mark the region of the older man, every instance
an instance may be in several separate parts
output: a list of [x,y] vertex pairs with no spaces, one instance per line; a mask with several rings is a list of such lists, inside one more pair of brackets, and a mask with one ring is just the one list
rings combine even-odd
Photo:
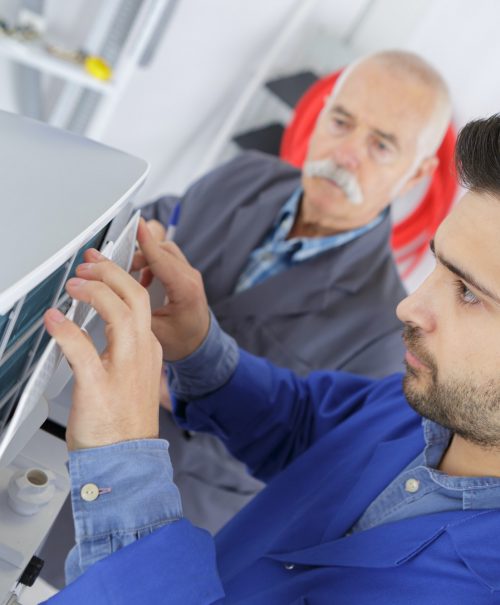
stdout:
[[[68,282],[68,290],[77,300],[92,301],[108,321],[109,349],[103,361],[79,329],[55,311],[48,312],[46,324],[74,366],[77,384],[68,435],[73,502],[78,541],[68,564],[70,580],[110,552],[118,551],[94,567],[52,601],[57,604],[92,602],[101,605],[114,603],[263,605],[382,603],[386,605],[456,604],[495,605],[500,599],[498,535],[500,531],[500,239],[500,116],[466,125],[458,140],[458,170],[469,191],[440,227],[433,243],[437,263],[434,272],[418,290],[398,306],[398,315],[405,325],[406,374],[375,380],[339,372],[316,372],[304,379],[240,350],[210,317],[199,274],[191,268],[173,243],[158,247],[142,223],[139,235],[141,247],[168,294],[171,303],[153,316],[151,325],[170,364],[178,420],[190,429],[212,431],[258,475],[268,481],[267,487],[212,540],[181,518],[180,500],[171,479],[166,444],[154,438],[158,431],[155,385],[159,364],[158,345],[148,327],[150,319],[147,299],[132,278],[98,255],[77,271],[81,280]],[[93,498],[86,498],[85,484],[94,484]]]
[[[247,350],[303,375],[315,369],[338,369],[376,377],[402,369],[401,329],[392,311],[405,294],[389,246],[390,227],[389,202],[432,173],[437,163],[435,155],[450,119],[450,102],[445,83],[432,67],[415,55],[400,51],[382,52],[359,60],[344,71],[316,123],[303,174],[278,159],[258,153],[246,153],[199,180],[181,197],[182,215],[175,239],[192,265],[202,272],[209,303],[222,328]],[[261,488],[212,436],[184,434],[167,418],[161,431],[171,443],[176,481],[183,496],[186,515],[197,524],[215,532]],[[160,239],[177,198],[167,197],[143,209],[144,217],[156,220],[153,226]]]

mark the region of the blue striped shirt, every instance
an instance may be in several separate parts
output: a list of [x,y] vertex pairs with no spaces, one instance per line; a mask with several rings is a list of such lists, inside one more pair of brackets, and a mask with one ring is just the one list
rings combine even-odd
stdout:
[[377,226],[385,217],[388,211],[384,211],[366,226],[326,237],[299,237],[286,239],[295,221],[303,191],[302,188],[298,188],[290,197],[282,208],[272,228],[261,245],[254,249],[250,255],[246,266],[239,278],[235,289],[236,293],[246,290],[287,269],[294,265],[314,257],[326,251],[340,246],[357,238]]

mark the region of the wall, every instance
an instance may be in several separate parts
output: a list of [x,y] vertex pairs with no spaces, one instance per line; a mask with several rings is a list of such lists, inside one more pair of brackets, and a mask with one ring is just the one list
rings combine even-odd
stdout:
[[[143,157],[151,163],[150,177],[137,201],[145,201],[165,192],[182,192],[202,164],[208,149],[220,130],[226,117],[271,49],[296,9],[306,0],[181,0],[152,64],[135,72],[102,136],[105,142]],[[500,38],[497,33],[500,16],[500,1],[490,0],[317,0],[307,23],[330,30],[339,40],[349,43],[356,54],[392,47],[402,47],[421,53],[442,72],[450,86],[454,100],[456,124],[460,126],[471,118],[492,113],[500,108],[500,79],[497,74],[497,61],[500,54]],[[99,0],[84,0],[68,3],[61,0],[47,0],[47,12],[50,29],[64,41],[83,40]],[[12,86],[4,85],[0,90],[0,108],[15,109]],[[0,58],[0,77],[4,83],[10,81],[10,65]],[[13,0],[0,0],[0,15],[6,14],[17,3]],[[426,267],[410,287],[414,287],[433,264],[428,259]]]
[[[153,164],[148,184],[141,194],[144,200],[167,190],[181,191],[190,180],[210,143],[217,134],[225,117],[235,103],[298,4],[295,0],[255,0],[251,2],[224,0],[189,0],[181,2],[154,62],[148,70],[137,72],[104,136],[107,142],[132,151],[148,159]],[[349,27],[358,12],[366,4],[366,0],[336,3],[341,8],[336,19],[331,20],[339,34]],[[134,124],[134,132],[129,131],[131,118]],[[319,2],[318,6],[335,4],[328,2]],[[319,12],[319,18],[325,18],[324,13]]]

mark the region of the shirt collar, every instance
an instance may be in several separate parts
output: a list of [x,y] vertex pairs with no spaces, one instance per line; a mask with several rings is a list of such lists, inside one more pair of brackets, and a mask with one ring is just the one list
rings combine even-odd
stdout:
[[[375,227],[382,222],[389,212],[389,208],[385,208],[381,213],[366,225],[361,227],[329,236],[309,238],[303,237],[292,238],[286,242],[288,246],[295,249],[294,260],[296,261],[305,260],[321,251],[344,244],[362,235]],[[295,221],[303,193],[302,187],[298,187],[292,194],[281,209],[274,224],[273,232],[271,240],[274,245],[279,245],[285,241]]]
[[303,192],[302,188],[298,187],[292,194],[281,209],[274,224],[274,240],[284,240],[288,235],[294,223],[299,207],[300,202]]
[[452,432],[444,427],[428,419],[423,419],[424,440],[426,444],[423,454],[423,463],[428,469],[433,481],[443,487],[450,490],[462,491],[467,498],[470,508],[484,508],[493,507],[498,508],[500,500],[500,477],[473,477],[451,476],[437,470],[442,457],[451,440]]
[[448,446],[452,436],[452,432],[440,425],[428,419],[423,419],[422,423],[424,434],[424,438],[426,445],[424,451],[424,460],[427,467],[436,469],[438,466],[445,451]]

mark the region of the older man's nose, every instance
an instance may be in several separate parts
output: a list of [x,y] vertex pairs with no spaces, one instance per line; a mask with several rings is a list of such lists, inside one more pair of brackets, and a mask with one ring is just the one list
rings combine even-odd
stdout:
[[342,167],[351,172],[355,172],[359,166],[362,158],[363,151],[359,141],[355,136],[352,135],[347,137],[341,141],[339,141],[333,150],[331,155],[333,160]]

